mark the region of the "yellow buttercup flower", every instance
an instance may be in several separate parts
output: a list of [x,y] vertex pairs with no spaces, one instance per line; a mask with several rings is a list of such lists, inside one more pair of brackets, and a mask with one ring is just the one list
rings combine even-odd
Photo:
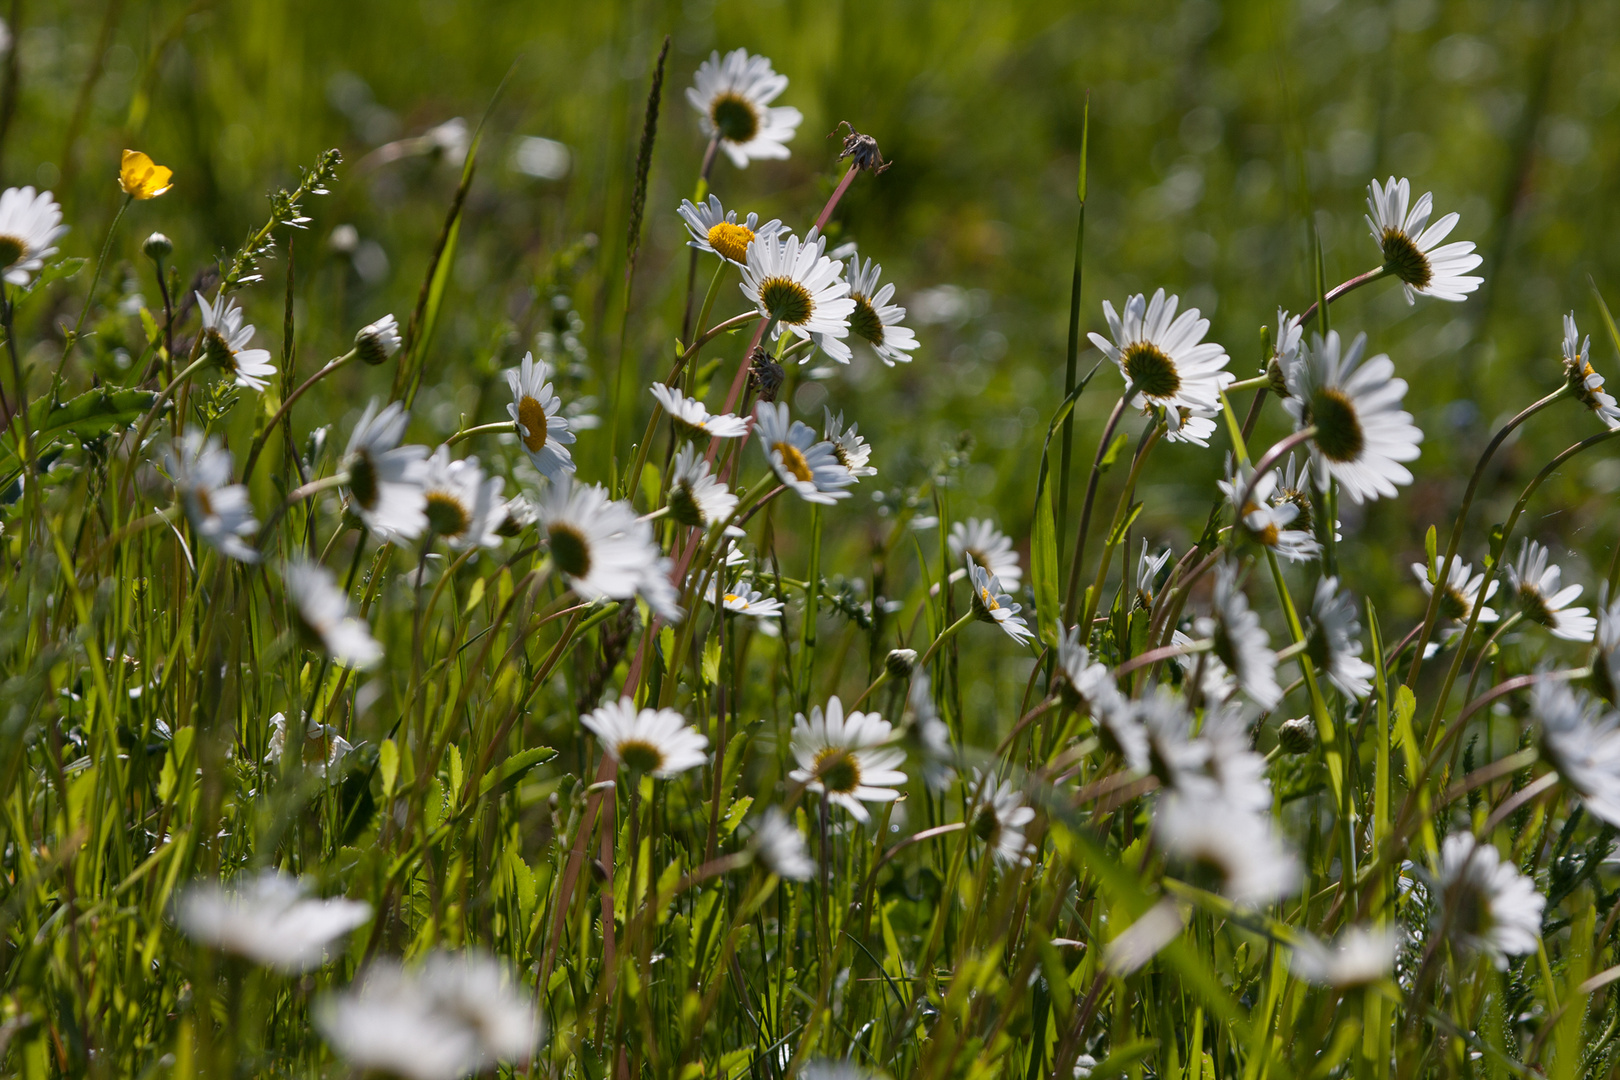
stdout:
[[172,187],[172,169],[158,165],[145,153],[126,149],[123,153],[119,179],[120,188],[135,199],[146,200],[162,195]]

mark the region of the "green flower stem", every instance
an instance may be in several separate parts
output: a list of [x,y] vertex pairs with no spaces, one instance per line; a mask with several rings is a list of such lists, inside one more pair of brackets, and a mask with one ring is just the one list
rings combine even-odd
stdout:
[[[1377,281],[1388,273],[1388,268],[1382,265],[1348,280],[1326,292],[1325,300],[1329,304],[1361,286]],[[1312,303],[1299,317],[1299,324],[1302,328],[1309,325],[1316,317],[1320,305],[1320,301]]]
[[54,401],[62,383],[66,364],[80,337],[84,322],[93,303],[95,293],[108,258],[115,233],[133,199],[133,195],[126,195],[115,215],[106,235],[84,303],[73,330],[65,340],[63,353],[53,377],[51,396]]
[[1131,383],[1116,404],[1105,423],[1094,458],[1082,507],[1079,525],[1069,569],[1069,585],[1064,607],[1064,621],[1074,624],[1078,598],[1078,586],[1096,493],[1102,470],[1102,464],[1115,430],[1129,402],[1134,398],[1137,388],[1136,384]]
[[1131,469],[1119,499],[1105,539],[1103,551],[1098,563],[1098,570],[1093,587],[1088,591],[1080,624],[1087,625],[1095,613],[1102,593],[1114,549],[1117,545],[1122,524],[1132,501],[1141,470],[1147,457],[1166,429],[1164,423],[1157,423],[1145,437],[1134,456]]
[[951,638],[976,617],[970,605],[969,611],[944,629],[919,659],[917,665],[918,670],[924,668],[942,644]]
[[1570,393],[1568,383],[1530,405],[1508,421],[1493,437],[1481,455],[1465,490],[1462,502],[1455,516],[1444,559],[1441,563],[1416,643],[1413,659],[1404,682],[1414,690],[1424,661],[1424,654],[1438,619],[1441,599],[1460,545],[1462,534],[1479,485],[1488,464],[1509,434],[1532,415]]
[[821,551],[823,532],[823,517],[821,504],[811,504],[810,555],[804,611],[802,617],[800,652],[800,677],[799,694],[801,711],[808,711],[814,667],[814,653],[817,643],[817,619],[819,606]]
[[258,549],[263,552],[269,539],[282,518],[293,506],[306,499],[349,483],[350,477],[347,472],[341,472],[303,485],[289,493],[273,513],[259,532]]
[[511,419],[491,422],[462,429],[454,433],[443,442],[445,446],[454,446],[476,435],[506,432],[516,432],[516,427]]
[[358,355],[358,349],[353,349],[334,359],[314,373],[292,392],[260,433],[256,435],[242,472],[243,482],[248,482],[258,459],[269,437],[280,423],[286,418],[294,404],[312,387],[322,379],[343,367]]

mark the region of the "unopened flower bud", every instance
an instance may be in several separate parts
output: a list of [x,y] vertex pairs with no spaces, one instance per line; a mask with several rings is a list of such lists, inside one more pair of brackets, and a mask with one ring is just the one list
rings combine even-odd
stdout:
[[505,502],[503,518],[495,530],[498,535],[508,538],[515,537],[538,521],[538,511],[527,498],[520,494]]
[[173,251],[173,243],[166,235],[159,232],[154,232],[144,241],[142,249],[144,254],[154,262],[160,262],[170,256]]
[[759,399],[766,402],[774,402],[785,377],[784,370],[763,347],[756,347],[749,356],[750,378]]
[[354,341],[355,347],[360,357],[365,363],[375,366],[386,363],[401,347],[401,339],[395,318],[391,313],[358,331]]
[[1281,725],[1278,732],[1278,743],[1285,753],[1296,755],[1308,753],[1314,746],[1316,739],[1315,725],[1311,718],[1305,717],[1288,720]]
[[885,658],[885,668],[890,678],[897,680],[909,679],[917,665],[918,655],[915,650],[907,648],[899,648],[890,651]]

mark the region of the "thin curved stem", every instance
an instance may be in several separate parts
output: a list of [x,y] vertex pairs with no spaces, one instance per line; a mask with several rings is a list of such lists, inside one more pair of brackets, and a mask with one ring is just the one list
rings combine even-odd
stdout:
[[1102,464],[1115,429],[1138,388],[1134,383],[1129,385],[1110,413],[1099,440],[1088,482],[1069,570],[1069,585],[1064,608],[1064,622],[1074,623],[1080,570],[1088,537],[1091,516],[1100,479]]
[[285,419],[293,405],[316,383],[328,375],[338,370],[358,355],[358,349],[353,349],[339,357],[334,359],[313,374],[291,393],[252,444],[242,475],[244,483],[250,478],[259,457],[269,437],[278,425]]
[[[1325,299],[1330,304],[1353,290],[1382,278],[1389,271],[1382,265],[1374,269],[1363,273],[1340,284],[1327,292]],[[1299,325],[1303,328],[1316,319],[1319,303],[1313,302],[1299,317]]]

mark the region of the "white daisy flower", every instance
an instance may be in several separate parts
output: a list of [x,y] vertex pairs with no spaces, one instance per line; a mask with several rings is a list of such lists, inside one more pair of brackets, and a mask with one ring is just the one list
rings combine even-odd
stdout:
[[1137,565],[1136,582],[1136,606],[1147,611],[1152,608],[1158,586],[1157,582],[1160,573],[1172,555],[1172,549],[1168,547],[1155,556],[1149,554],[1150,549],[1148,541],[1144,536]]
[[627,697],[581,716],[581,723],[594,733],[610,756],[636,774],[646,773],[659,778],[668,778],[707,762],[708,739],[689,725],[681,714],[671,709],[637,709],[632,699]]
[[984,567],[1010,589],[1020,588],[1022,572],[1017,553],[1010,539],[988,519],[970,518],[965,521],[953,522],[946,542],[953,562],[960,562],[965,558],[970,558],[974,564]]
[[1095,717],[1121,709],[1126,704],[1107,666],[1093,661],[1087,647],[1083,644],[1080,628],[1076,626],[1060,631],[1056,668],[1053,673],[1053,679],[1067,706],[1079,712],[1085,712]]
[[1255,542],[1272,550],[1281,557],[1296,562],[1308,561],[1320,556],[1320,543],[1307,531],[1292,527],[1302,511],[1291,501],[1273,501],[1278,481],[1275,471],[1269,471],[1255,480],[1252,465],[1237,462],[1228,458],[1228,478],[1217,483],[1235,512],[1239,509],[1236,503],[1249,490],[1249,496],[1237,517],[1246,535]]
[[846,430],[843,425],[843,413],[835,415],[826,407],[824,433],[826,441],[832,445],[834,453],[839,462],[856,478],[876,475],[878,470],[869,464],[872,448],[858,432],[858,424],[852,423]]
[[[857,306],[849,296],[850,284],[842,278],[843,264],[824,255],[825,238],[813,234],[802,240],[795,235],[780,233],[759,236],[748,248],[747,263],[742,269],[741,290],[762,316],[770,319],[772,341],[786,331],[812,343],[833,359],[848,364],[852,355],[845,339],[850,333],[850,319]],[[807,351],[800,362],[807,362],[811,354]]]
[[19,286],[27,286],[31,274],[41,270],[44,259],[56,253],[55,242],[69,230],[62,223],[62,212],[50,191],[38,192],[31,186],[7,189],[0,196],[0,270],[6,283]]
[[500,495],[505,481],[500,477],[485,477],[476,457],[451,461],[448,446],[441,445],[426,461],[421,474],[427,521],[434,534],[444,539],[451,548],[458,551],[476,547],[494,548],[500,545],[501,538],[497,530],[504,520],[503,504]]
[[999,862],[1011,866],[1028,866],[1033,846],[1027,842],[1024,829],[1035,818],[1035,811],[1027,806],[1021,792],[1010,780],[998,782],[993,776],[985,776],[975,767],[970,789],[976,793],[976,804],[969,820],[969,827]]
[[758,402],[755,411],[755,425],[761,449],[779,480],[808,502],[831,504],[850,495],[845,489],[856,482],[856,478],[839,461],[832,443],[817,440],[815,431],[801,421],[791,421],[787,403]]
[[1179,298],[1157,290],[1150,302],[1141,293],[1128,298],[1121,317],[1107,300],[1103,306],[1113,341],[1093,332],[1087,337],[1116,364],[1130,387],[1137,389],[1131,407],[1164,407],[1169,440],[1205,445],[1216,426],[1210,418],[1220,411],[1219,393],[1236,378],[1225,369],[1229,359],[1221,345],[1202,341],[1210,323],[1193,307],[1176,317]]
[[710,194],[704,203],[698,205],[684,199],[678,211],[691,235],[688,246],[715,254],[739,267],[746,264],[747,251],[756,236],[777,233],[782,227],[778,218],[760,225],[757,213],[750,212],[741,223],[736,211],[727,212],[716,195]]
[[1019,613],[1023,609],[1004,590],[1001,582],[985,568],[969,561],[967,565],[971,576],[973,610],[981,621],[993,623],[1020,645],[1027,643],[1035,636]]
[[1599,691],[1612,704],[1620,703],[1620,597],[1599,610],[1596,637],[1597,650],[1592,662],[1593,680]]
[[516,428],[524,451],[535,468],[550,480],[575,471],[575,464],[567,447],[577,441],[568,418],[562,414],[562,400],[553,391],[551,367],[544,361],[535,359],[527,352],[519,367],[505,371],[513,399],[507,408]]
[[672,467],[667,503],[671,517],[682,524],[693,527],[704,528],[729,520],[740,500],[721,482],[712,475],[706,458],[691,444],[685,444],[679,449]]
[[1269,815],[1272,805],[1272,794],[1266,774],[1266,760],[1255,749],[1243,708],[1230,706],[1206,711],[1199,739],[1203,746],[1203,777],[1209,782],[1206,787],[1198,776],[1184,778],[1184,786],[1190,789],[1204,787],[1234,806],[1262,815]]
[[1291,972],[1305,981],[1341,989],[1350,989],[1374,984],[1392,975],[1398,943],[1397,935],[1391,926],[1357,926],[1344,930],[1334,942],[1328,943],[1306,934],[1294,945],[1290,962]]
[[1374,179],[1368,189],[1366,220],[1373,238],[1383,252],[1384,268],[1402,281],[1408,303],[1415,303],[1416,294],[1452,301],[1462,301],[1479,287],[1484,279],[1467,274],[1483,262],[1471,241],[1440,245],[1460,219],[1455,212],[1446,214],[1431,225],[1432,193],[1425,193],[1410,206],[1410,181],[1391,176],[1383,187]]
[[951,740],[949,727],[939,716],[935,707],[929,675],[924,671],[914,671],[907,695],[907,722],[904,731],[912,752],[919,760],[925,785],[936,793],[943,793],[955,777],[956,752]]
[[679,390],[661,383],[652,383],[650,391],[678,431],[687,437],[736,438],[748,432],[747,420],[732,414],[710,414],[702,402],[694,398],[688,398]]
[[1277,314],[1277,335],[1274,344],[1274,355],[1284,370],[1296,357],[1303,340],[1303,325],[1300,316],[1292,316],[1284,309],[1279,306]]
[[1184,868],[1194,883],[1207,885],[1243,907],[1260,906],[1292,894],[1298,887],[1299,867],[1296,859],[1275,832],[1269,815],[1242,809],[1225,799],[1204,794],[1170,793],[1160,799],[1154,814],[1154,836],[1169,858]]
[[805,1080],[883,1080],[882,1075],[848,1060],[821,1059],[808,1061],[805,1065],[801,1073]]
[[1337,331],[1330,331],[1325,340],[1315,333],[1286,373],[1290,396],[1284,403],[1299,431],[1313,424],[1317,430],[1311,442],[1317,489],[1326,490],[1330,477],[1338,479],[1344,493],[1357,504],[1396,494],[1396,486],[1410,484],[1413,474],[1401,463],[1417,459],[1423,435],[1400,405],[1408,384],[1394,375],[1394,364],[1382,353],[1362,363],[1367,338],[1360,333],[1343,352]]
[[802,713],[796,716],[791,738],[791,750],[800,767],[791,771],[788,778],[844,808],[863,825],[871,818],[863,803],[891,802],[899,797],[898,786],[906,783],[906,774],[898,768],[906,759],[903,750],[889,746],[894,736],[891,725],[875,713],[851,712],[846,719],[840,698],[831,697],[825,711],[813,706],[808,718]]
[[360,359],[371,366],[381,365],[396,354],[402,346],[402,340],[395,316],[391,312],[358,331],[353,342]]
[[504,964],[480,953],[456,954],[437,952],[410,970],[390,960],[377,960],[367,968],[362,982],[316,1003],[315,1022],[328,1044],[358,1072],[383,1074],[411,1080],[453,1080],[494,1069],[497,1064],[527,1062],[545,1034],[537,1002],[519,987]]
[[1268,711],[1275,707],[1282,698],[1282,690],[1276,678],[1277,657],[1269,645],[1269,637],[1236,581],[1237,571],[1227,563],[1217,568],[1214,590],[1214,617],[1212,621],[1215,654],[1236,678],[1240,689],[1262,709]]
[[[353,746],[331,725],[307,719],[300,757],[304,767],[318,777],[324,778],[335,771],[347,755],[353,750]],[[271,764],[280,764],[285,753],[288,722],[284,713],[278,712],[270,720],[271,730],[265,762]]]
[[[1446,583],[1442,587],[1438,615],[1442,619],[1465,623],[1472,617],[1475,607],[1479,606],[1478,622],[1496,622],[1499,614],[1491,607],[1482,605],[1480,591],[1484,584],[1485,574],[1473,574],[1471,564],[1453,558]],[[1432,596],[1435,587],[1429,580],[1429,569],[1425,563],[1412,563],[1411,568],[1426,596]],[[1488,601],[1496,594],[1499,583],[1493,579],[1483,598]]]
[[710,583],[708,596],[709,602],[721,607],[729,613],[744,614],[759,618],[778,618],[783,614],[784,606],[781,600],[767,597],[759,591],[750,589],[747,583],[738,581],[722,592],[717,579]]
[[864,261],[856,254],[846,266],[850,284],[850,297],[855,301],[855,309],[850,318],[851,328],[855,335],[867,341],[882,361],[889,366],[912,361],[911,352],[918,348],[919,343],[913,331],[899,323],[906,315],[906,309],[890,303],[895,291],[893,283],[879,285],[882,268],[869,259]]
[[1613,396],[1606,392],[1603,378],[1590,364],[1590,337],[1580,338],[1573,312],[1564,317],[1563,361],[1567,382],[1577,398],[1610,429],[1620,428],[1620,407]]
[[1534,541],[1526,540],[1516,563],[1507,567],[1510,589],[1515,593],[1515,602],[1525,618],[1544,627],[1554,636],[1565,640],[1585,642],[1593,641],[1597,627],[1597,620],[1589,614],[1589,608],[1569,606],[1582,594],[1583,588],[1579,583],[1560,589],[1561,569],[1557,564],[1549,564],[1547,549]]
[[1371,680],[1375,673],[1373,666],[1361,658],[1362,647],[1360,626],[1354,599],[1347,593],[1338,593],[1338,577],[1329,577],[1318,580],[1311,608],[1312,625],[1308,633],[1306,655],[1343,695],[1360,700],[1371,694]]
[[787,142],[792,139],[803,117],[796,107],[770,105],[788,85],[788,77],[776,73],[768,57],[750,54],[740,47],[722,58],[716,50],[694,75],[694,85],[686,90],[687,99],[700,115],[700,126],[705,136],[719,139],[719,145],[739,170],[755,159],[788,159]]
[[650,523],[639,519],[630,504],[610,500],[605,489],[592,485],[578,485],[565,477],[550,486],[536,507],[553,561],[576,594],[587,601],[602,598],[625,600],[640,594],[656,614],[668,621],[678,621],[682,616],[674,587],[670,582],[671,562],[659,552]]
[[261,392],[278,369],[269,362],[271,354],[268,350],[248,348],[256,333],[252,324],[245,324],[242,310],[235,301],[222,296],[211,304],[200,292],[194,294],[200,306],[205,353],[211,362],[233,375],[237,386]]
[[205,436],[196,430],[183,434],[179,447],[165,451],[165,467],[183,499],[188,516],[196,533],[227,556],[245,562],[258,562],[259,552],[242,539],[257,532],[259,524],[254,517],[248,490],[245,485],[231,483],[234,465],[232,456],[216,436]]
[[537,508],[525,495],[518,494],[504,501],[500,523],[496,527],[496,531],[502,538],[511,538],[517,536],[538,522],[539,517]]
[[810,855],[803,835],[798,828],[780,808],[772,806],[756,821],[750,844],[756,858],[769,873],[788,880],[807,881],[814,875],[816,866]]
[[195,885],[183,892],[175,908],[177,926],[193,941],[293,975],[321,965],[332,942],[369,921],[373,911],[369,904],[344,898],[320,899],[308,896],[308,883],[272,869],[222,885],[212,883]]
[[1126,761],[1135,771],[1156,776],[1164,787],[1171,790],[1207,790],[1207,768],[1210,748],[1207,742],[1192,737],[1193,716],[1184,700],[1169,687],[1161,684],[1152,693],[1130,702],[1130,714],[1141,730],[1141,758]]
[[1471,832],[1448,835],[1442,846],[1441,865],[1437,883],[1436,928],[1451,935],[1462,946],[1491,955],[1499,971],[1507,969],[1507,956],[1531,954],[1537,950],[1545,901],[1530,878],[1520,874],[1512,864],[1503,861],[1494,845],[1477,841]]
[[[1237,682],[1223,662],[1210,651],[1192,651],[1176,655],[1172,658],[1185,679],[1198,678],[1198,693],[1190,695],[1200,703],[1223,703],[1239,688]],[[1172,633],[1171,645],[1184,648],[1196,645],[1194,639],[1182,631],[1177,630]],[[1194,626],[1201,633],[1212,632],[1214,628],[1207,626]]]
[[373,638],[366,622],[350,615],[348,597],[338,588],[333,573],[324,566],[298,558],[283,565],[282,574],[300,629],[330,655],[333,662],[341,666],[364,670],[374,666],[382,657],[383,649]]
[[353,430],[340,469],[349,475],[349,504],[368,529],[393,542],[414,540],[427,527],[426,498],[422,487],[428,448],[418,445],[399,446],[410,417],[402,404],[397,401],[380,410],[373,398]]
[[1533,686],[1530,710],[1541,722],[1541,748],[1544,755],[1567,784],[1579,794],[1589,813],[1610,825],[1620,826],[1620,716],[1585,694],[1572,690],[1566,683],[1543,679]]
[[[1267,475],[1280,477],[1266,501],[1271,506],[1279,509],[1285,505],[1292,506],[1297,513],[1290,523],[1296,529],[1314,537],[1314,507],[1309,486],[1309,457],[1304,467],[1300,466],[1294,453],[1290,453],[1284,466]],[[1335,529],[1335,540],[1342,539],[1336,522]]]

